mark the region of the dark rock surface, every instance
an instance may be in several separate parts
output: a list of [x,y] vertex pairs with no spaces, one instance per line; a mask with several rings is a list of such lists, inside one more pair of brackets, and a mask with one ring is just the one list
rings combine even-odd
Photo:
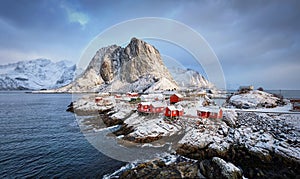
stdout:
[[209,160],[207,160],[207,159],[200,162],[200,169],[204,176],[210,179],[220,178],[235,179],[240,179],[243,177],[242,172],[241,170],[232,164],[230,163],[228,163],[222,159],[217,157],[215,157]]
[[159,160],[149,161],[151,162],[142,163],[138,165],[134,168],[125,171],[121,174],[120,174],[119,178],[150,178],[199,178],[203,177],[200,173],[199,166],[198,162],[184,161],[176,162],[169,165],[167,165],[164,161],[157,159]]

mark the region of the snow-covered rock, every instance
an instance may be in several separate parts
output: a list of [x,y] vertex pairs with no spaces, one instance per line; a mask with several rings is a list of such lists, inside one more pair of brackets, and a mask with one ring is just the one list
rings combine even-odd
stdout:
[[243,178],[242,172],[241,169],[240,169],[233,164],[222,159],[218,157],[214,157],[210,160],[205,160],[200,163],[200,167],[201,171],[208,179],[219,178],[236,179],[240,179]]
[[[282,175],[279,171],[283,171],[283,168],[288,167],[294,168],[290,172],[291,176],[295,176],[293,170],[297,170],[297,166],[300,161],[299,139],[300,134],[299,127],[300,114],[284,114],[268,113],[240,112],[236,113],[227,111],[224,115],[236,124],[229,127],[225,123],[211,120],[203,120],[197,123],[199,125],[190,125],[184,137],[179,142],[179,146],[176,150],[178,154],[195,159],[204,159],[214,157],[218,157],[225,158],[240,164],[246,174],[251,178],[255,178],[261,175],[261,171],[253,172],[252,165],[246,166],[243,164],[255,163],[254,168],[256,167],[268,172],[270,166],[274,167],[274,165],[278,164],[278,172],[277,174]],[[267,175],[273,176],[272,172]]]
[[92,115],[99,114],[99,112],[109,110],[113,108],[115,104],[115,101],[113,97],[109,97],[105,100],[110,102],[107,103],[109,104],[103,104],[103,101],[98,103],[95,102],[95,95],[86,95],[88,96],[83,96],[83,97],[73,102],[72,103],[73,112],[78,115],[88,115],[86,116]]
[[150,116],[152,115],[141,116],[137,113],[135,113],[132,115],[123,122],[129,126],[133,127],[134,131],[130,133],[126,136],[127,140],[129,138],[131,138],[135,140],[133,141],[145,143],[142,141],[151,141],[151,139],[161,139],[159,138],[170,136],[175,134],[179,132],[182,128],[180,125],[176,124],[171,124],[166,122],[161,115],[156,116],[158,115]]
[[190,69],[185,69],[178,67],[170,67],[168,68],[174,79],[181,88],[214,88],[214,85],[207,80],[198,72],[194,70]]
[[253,91],[249,91],[248,93],[236,94],[230,97],[230,103],[239,108],[247,108],[266,107],[276,107],[280,101],[280,99],[272,94],[266,92],[255,90]]
[[37,60],[26,61],[22,61],[6,65],[0,65],[0,90],[8,90],[29,89],[33,89],[35,90],[57,88],[69,84],[73,79],[76,68],[76,66],[70,62],[66,61],[53,62],[47,59],[35,59]]
[[86,69],[81,76],[80,76],[71,84],[57,90],[57,92],[70,92],[93,91],[127,91],[134,91],[141,92],[146,91],[179,89],[177,84],[162,61],[159,51],[149,44],[141,40],[134,38],[132,38],[130,43],[125,48],[115,45],[102,48],[98,50]]

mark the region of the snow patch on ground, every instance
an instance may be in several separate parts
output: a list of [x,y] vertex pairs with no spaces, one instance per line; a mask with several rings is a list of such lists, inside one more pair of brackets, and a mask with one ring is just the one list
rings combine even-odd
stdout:
[[135,130],[131,133],[128,135],[130,136],[138,138],[154,137],[161,136],[170,136],[180,131],[181,127],[181,126],[174,124],[170,124],[165,121],[162,116],[140,116],[136,113],[135,113],[123,122],[131,126],[133,126]]

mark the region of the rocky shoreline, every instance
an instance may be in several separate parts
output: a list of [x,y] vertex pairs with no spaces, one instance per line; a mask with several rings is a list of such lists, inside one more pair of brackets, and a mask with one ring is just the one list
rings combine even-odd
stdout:
[[[294,116],[275,114],[259,114],[251,112],[240,112],[235,114],[229,113],[224,118],[224,120],[219,122],[208,120],[202,121],[198,121],[197,126],[193,129],[191,133],[196,134],[201,138],[200,140],[191,138],[187,140],[180,141],[176,149],[176,154],[200,161],[198,168],[203,164],[201,172],[206,178],[213,178],[221,176],[218,172],[211,172],[207,171],[212,165],[217,166],[211,161],[216,157],[222,159],[225,163],[230,162],[242,170],[233,175],[237,178],[241,177],[240,172],[244,177],[251,178],[295,178],[300,176],[299,144],[299,129],[294,126],[293,122],[299,120],[299,116]],[[125,137],[134,130],[132,126],[125,124],[114,135],[125,135],[124,140],[128,140],[139,143],[148,143],[160,139],[160,137],[147,137],[140,139]],[[172,177],[173,173],[167,176]],[[222,173],[221,169],[217,169]],[[188,132],[185,137],[189,135]],[[204,136],[209,135],[207,138]],[[212,175],[214,173],[217,175]]]

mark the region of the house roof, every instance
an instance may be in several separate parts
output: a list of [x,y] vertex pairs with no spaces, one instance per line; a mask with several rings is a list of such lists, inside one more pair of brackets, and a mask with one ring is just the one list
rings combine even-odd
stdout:
[[174,106],[167,106],[167,108],[171,111],[175,111],[176,109],[176,107]]
[[167,106],[167,109],[168,107],[170,111],[174,111],[179,110],[177,111],[181,111],[184,109],[180,106],[177,107],[173,106]]
[[207,107],[199,107],[197,110],[197,111],[208,112],[218,113],[221,109],[220,107],[216,106],[209,106]]
[[141,99],[153,99],[157,98],[162,99],[164,98],[163,94],[150,94],[146,95],[141,95]]
[[138,93],[134,92],[127,92],[128,95],[138,95]]
[[181,94],[176,93],[172,95],[175,95],[180,98],[184,98],[183,97]]
[[160,102],[152,102],[151,105],[156,108],[159,107],[165,107],[166,105],[166,103]]
[[148,105],[148,106],[152,103],[148,102],[141,102],[140,104],[144,106]]

